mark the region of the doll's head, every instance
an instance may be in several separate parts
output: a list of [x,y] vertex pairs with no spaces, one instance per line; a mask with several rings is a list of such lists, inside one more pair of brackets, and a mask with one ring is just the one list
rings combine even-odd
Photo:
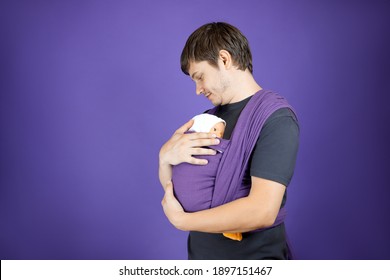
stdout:
[[222,138],[225,130],[226,122],[222,119],[210,114],[205,113],[196,116],[193,118],[194,122],[193,126],[189,129],[189,131],[198,132],[208,132],[216,134],[217,137]]
[[217,123],[210,129],[210,131],[208,132],[216,134],[217,137],[219,138],[223,138],[224,133],[225,129],[225,125],[226,126],[224,121],[221,121]]

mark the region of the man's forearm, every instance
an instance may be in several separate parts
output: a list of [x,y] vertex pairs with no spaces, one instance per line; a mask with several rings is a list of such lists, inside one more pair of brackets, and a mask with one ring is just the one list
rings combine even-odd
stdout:
[[234,232],[245,232],[266,227],[272,225],[275,219],[274,214],[267,211],[263,208],[254,205],[250,197],[245,197],[220,206],[218,207],[201,211],[192,213],[185,213],[179,223],[177,228],[187,231],[196,231],[213,233]]
[[274,223],[280,208],[286,187],[279,183],[255,177],[252,177],[252,187],[248,196],[214,208],[192,213],[182,213],[177,221],[177,226],[179,229],[214,233],[229,232],[245,232],[270,226]]
[[160,160],[159,165],[159,179],[161,184],[165,191],[167,181],[171,180],[172,178],[172,167],[169,163],[165,163]]

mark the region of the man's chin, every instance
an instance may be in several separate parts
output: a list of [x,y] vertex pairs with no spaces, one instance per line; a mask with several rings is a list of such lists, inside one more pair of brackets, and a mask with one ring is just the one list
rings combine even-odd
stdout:
[[218,100],[213,99],[209,98],[208,98],[211,103],[215,106],[217,106],[221,105],[221,102]]

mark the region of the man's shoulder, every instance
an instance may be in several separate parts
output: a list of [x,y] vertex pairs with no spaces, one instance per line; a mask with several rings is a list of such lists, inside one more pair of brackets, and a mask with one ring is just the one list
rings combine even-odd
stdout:
[[299,128],[299,125],[297,117],[293,111],[289,108],[287,107],[282,108],[278,109],[269,116],[264,125],[265,126],[270,125],[268,124],[277,122],[280,123],[280,124],[285,122],[290,123],[295,123]]
[[278,109],[270,115],[269,119],[273,118],[284,117],[294,117],[292,118],[296,119],[295,113],[289,108],[288,107],[285,107]]

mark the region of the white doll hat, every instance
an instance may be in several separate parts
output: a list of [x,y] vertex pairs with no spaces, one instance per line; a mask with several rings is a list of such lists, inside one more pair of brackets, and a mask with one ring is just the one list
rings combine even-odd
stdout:
[[189,131],[196,132],[210,132],[211,128],[216,124],[220,122],[223,122],[226,126],[226,122],[222,119],[214,115],[213,115],[205,113],[203,114],[199,114],[192,118],[194,122],[192,126],[189,130]]

